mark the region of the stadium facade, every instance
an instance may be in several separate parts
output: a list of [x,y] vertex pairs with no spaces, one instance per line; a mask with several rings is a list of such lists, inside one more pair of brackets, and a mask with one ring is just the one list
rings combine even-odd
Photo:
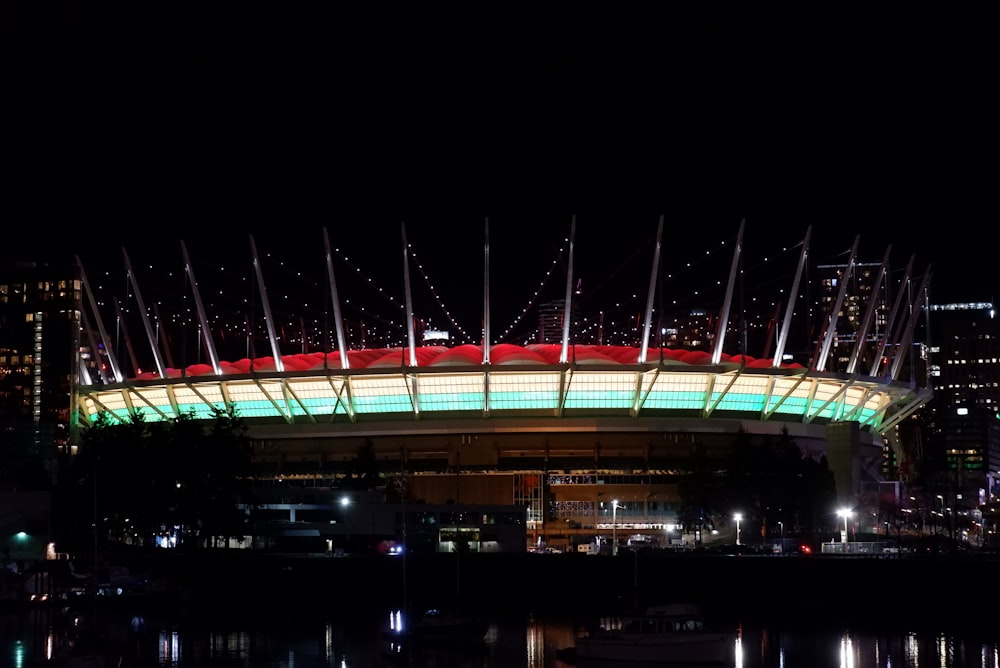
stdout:
[[[842,503],[857,509],[858,522],[876,523],[864,509],[881,481],[887,454],[900,463],[908,454],[897,438],[899,426],[930,399],[930,390],[902,377],[910,371],[910,347],[930,278],[918,283],[907,272],[896,295],[888,293],[887,259],[872,272],[874,286],[860,308],[857,294],[847,294],[858,242],[829,294],[831,301],[807,364],[791,361],[786,349],[796,304],[791,298],[776,324],[765,358],[726,352],[736,335],[730,323],[743,243],[741,225],[714,330],[698,350],[654,345],[654,294],[660,262],[662,218],[653,251],[648,296],[637,345],[582,344],[574,340],[573,229],[571,233],[562,320],[549,308],[545,315],[548,342],[494,342],[490,330],[490,257],[488,240],[484,252],[483,332],[480,342],[448,347],[418,339],[406,275],[406,344],[386,347],[351,347],[345,333],[333,253],[324,230],[327,277],[336,341],[330,350],[288,352],[275,325],[259,257],[251,236],[252,259],[270,355],[250,356],[230,363],[220,358],[186,248],[184,269],[201,333],[201,361],[174,369],[130,267],[128,273],[152,362],[144,373],[126,374],[85,274],[81,276],[90,311],[83,317],[90,342],[74,387],[74,438],[100,415],[122,422],[139,412],[150,420],[170,420],[184,413],[208,421],[216,408],[235,407],[248,425],[256,462],[280,484],[327,491],[356,457],[361,444],[370,445],[387,483],[422,503],[512,505],[527,508],[529,539],[550,544],[579,542],[613,534],[677,542],[678,475],[688,470],[695,445],[720,454],[731,447],[738,433],[772,437],[786,432],[806,455],[828,458]],[[787,295],[799,295],[810,246],[807,230]],[[846,300],[855,306],[849,347],[843,344],[841,315]],[[550,342],[555,325],[562,324],[562,340]],[[130,348],[143,338],[131,335]]]

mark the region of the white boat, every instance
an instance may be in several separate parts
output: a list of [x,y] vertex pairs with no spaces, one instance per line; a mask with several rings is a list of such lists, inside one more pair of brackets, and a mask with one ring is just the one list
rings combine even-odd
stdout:
[[688,603],[673,603],[648,608],[640,614],[625,615],[592,630],[587,634],[576,639],[573,655],[577,663],[584,666],[595,665],[720,665],[733,662],[739,637],[738,629],[729,630],[712,628],[699,606]]
[[491,625],[486,619],[476,617],[455,616],[429,609],[417,622],[408,627],[404,625],[401,611],[394,611],[390,616],[390,628],[382,635],[389,645],[382,652],[382,657],[394,664],[410,665],[425,664],[421,659],[432,655],[437,662],[443,660],[441,652],[447,650],[458,659],[469,659],[486,651],[486,637]]
[[454,643],[482,643],[491,625],[490,621],[483,617],[471,616],[458,616],[446,613],[436,609],[431,609],[424,612],[423,616],[415,622],[407,625],[403,619],[403,612],[397,609],[391,613],[389,627],[385,635],[390,638],[406,638],[419,641]]

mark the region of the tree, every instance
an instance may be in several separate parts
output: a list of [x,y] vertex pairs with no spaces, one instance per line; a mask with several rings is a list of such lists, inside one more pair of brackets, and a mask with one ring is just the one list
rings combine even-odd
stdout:
[[763,466],[760,460],[761,454],[749,432],[740,428],[735,436],[728,460],[724,466],[725,478],[719,502],[724,515],[729,516],[735,511],[742,512],[748,524],[758,504],[756,497],[760,487],[759,469]]
[[708,455],[705,446],[699,442],[692,447],[689,472],[679,482],[679,492],[681,503],[678,515],[686,533],[695,532],[696,542],[700,544],[702,532],[705,526],[711,524],[710,515],[718,513],[719,509],[713,506],[712,500],[719,498],[721,487],[718,471],[721,467],[721,462],[712,460]]
[[148,452],[150,430],[142,411],[132,415],[127,422],[117,423],[106,415],[99,416],[93,425],[83,432],[79,452],[72,464],[73,473],[63,512],[71,528],[72,542],[86,544],[87,537],[95,543],[121,539],[136,528],[144,529],[151,512],[150,504],[155,503],[156,495],[151,493],[149,474],[155,467],[154,459]]
[[722,510],[728,514],[737,510],[744,514],[747,527],[760,526],[764,535],[784,529],[803,535],[811,535],[821,528],[820,518],[829,516],[829,509],[836,504],[836,490],[833,476],[828,467],[825,457],[818,461],[804,455],[789,435],[787,427],[783,427],[778,437],[764,435],[756,439],[742,429],[737,433],[725,470],[724,482],[717,497]]
[[89,529],[94,541],[122,541],[136,536],[145,543],[163,528],[179,527],[181,532],[208,541],[215,537],[245,537],[248,532],[254,475],[251,447],[246,428],[235,407],[213,410],[213,420],[207,425],[188,412],[170,421],[148,422],[140,411],[133,414],[127,422],[117,423],[103,413],[82,434],[79,452],[72,464],[73,473],[68,484],[63,518],[69,534],[79,546]]
[[356,454],[350,469],[350,480],[348,484],[349,488],[370,490],[376,488],[380,483],[379,469],[372,441],[366,437],[357,447]]
[[812,534],[828,529],[830,513],[837,503],[837,491],[834,477],[829,468],[827,459],[824,454],[818,461],[807,457],[802,459],[802,474],[798,479],[795,494],[796,502],[794,520],[800,531],[805,534]]
[[182,496],[184,510],[190,526],[194,528],[202,543],[219,538],[236,538],[242,540],[250,532],[253,489],[255,478],[252,461],[252,450],[245,423],[233,406],[213,409],[213,420],[208,434],[192,439],[191,460],[188,465],[188,474],[185,478],[185,492]]

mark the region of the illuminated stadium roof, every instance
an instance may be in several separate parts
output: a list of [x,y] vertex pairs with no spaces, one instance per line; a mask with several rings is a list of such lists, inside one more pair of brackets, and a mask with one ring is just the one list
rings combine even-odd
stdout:
[[[556,417],[734,417],[745,420],[809,423],[854,422],[871,434],[883,434],[930,399],[927,393],[897,379],[914,324],[902,315],[885,327],[903,335],[892,344],[872,329],[867,315],[857,340],[878,340],[877,366],[864,370],[857,348],[844,373],[825,370],[836,326],[832,319],[819,337],[818,353],[809,367],[781,363],[792,305],[773,346],[773,357],[760,359],[723,353],[741,241],[737,243],[726,298],[718,317],[712,350],[686,350],[640,346],[581,345],[570,341],[568,325],[561,344],[417,346],[412,313],[406,313],[410,328],[408,346],[348,350],[339,317],[337,287],[327,242],[330,293],[337,318],[337,350],[284,355],[270,315],[264,280],[254,259],[272,354],[228,362],[219,359],[210,334],[204,335],[204,362],[173,369],[165,363],[141,298],[139,305],[157,369],[127,378],[120,368],[98,313],[94,312],[102,360],[82,368],[76,387],[81,425],[90,424],[100,413],[118,421],[140,412],[149,419],[169,420],[183,414],[209,420],[217,408],[235,407],[248,422],[333,425],[383,421]],[[211,331],[185,250],[185,258],[202,332]],[[652,298],[650,294],[642,341],[650,341]],[[483,340],[490,341],[489,304],[486,297]],[[895,313],[919,312],[923,289],[913,303]],[[572,296],[568,278],[565,306],[568,323]],[[796,295],[802,261],[790,292]],[[803,261],[808,247],[808,233],[802,245]]]
[[571,363],[559,364],[560,345],[500,346],[491,365],[481,365],[482,347],[417,348],[418,367],[405,367],[406,349],[351,352],[352,369],[341,370],[338,355],[285,355],[285,372],[275,372],[273,357],[224,365],[224,375],[215,375],[209,365],[196,365],[181,372],[172,369],[169,378],[138,379],[114,386],[79,387],[86,420],[104,412],[122,420],[138,410],[153,419],[170,419],[190,411],[196,418],[209,419],[213,409],[234,405],[245,418],[279,418],[293,424],[399,416],[417,417],[569,415],[592,414],[631,416],[671,414],[708,417],[715,413],[794,421],[857,421],[865,430],[877,431],[916,395],[909,386],[812,373],[799,365],[773,368],[769,360],[725,356],[720,365],[712,365],[707,352],[656,350],[655,361],[638,364],[638,348],[579,346]]
[[[490,363],[497,366],[524,364],[549,365],[558,364],[562,347],[555,344],[535,344],[526,346],[499,344],[491,347]],[[484,357],[483,347],[469,344],[451,348],[436,346],[415,348],[417,367],[471,366],[481,364]],[[617,365],[638,363],[640,349],[624,346],[575,345],[570,347],[571,361],[577,364],[600,364]],[[405,366],[408,358],[408,350],[399,348],[347,350],[349,361],[347,368],[358,370]],[[285,370],[300,371],[344,369],[339,352],[282,355],[282,366]],[[711,364],[711,354],[706,351],[664,348],[649,351],[650,356],[666,365],[695,366]],[[228,375],[278,370],[273,356],[253,359],[246,358],[233,362],[220,361],[221,374]],[[723,353],[721,359],[725,368],[770,368],[773,361],[740,355],[731,356]],[[195,364],[182,369],[167,369],[167,378],[192,377],[215,375],[213,367],[207,364]],[[154,380],[160,378],[156,373],[146,372],[136,376],[135,380]],[[798,363],[792,363],[784,368],[803,368]]]

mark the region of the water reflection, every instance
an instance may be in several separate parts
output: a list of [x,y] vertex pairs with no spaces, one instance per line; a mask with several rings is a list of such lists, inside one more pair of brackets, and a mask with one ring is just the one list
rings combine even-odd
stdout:
[[841,668],[998,668],[1000,664],[1000,642],[994,634],[985,638],[978,634],[963,635],[954,633],[906,632],[803,630],[788,631],[774,628],[755,628],[751,625],[744,627],[746,631],[741,641],[741,653],[737,654],[736,668],[779,668],[802,666]]
[[[568,617],[541,617],[529,614],[497,618],[484,642],[474,647],[426,647],[394,657],[387,644],[384,632],[386,616],[358,618],[334,611],[330,617],[263,613],[234,615],[222,612],[205,615],[179,615],[81,614],[77,612],[40,609],[0,615],[0,665],[21,668],[69,666],[71,659],[101,655],[108,666],[175,668],[208,667],[283,668],[571,668],[555,657],[558,650],[572,646],[585,624]],[[786,626],[742,623],[733,668],[1000,668],[1000,642],[994,634],[921,631],[897,632],[849,628],[811,628],[807,625]]]

